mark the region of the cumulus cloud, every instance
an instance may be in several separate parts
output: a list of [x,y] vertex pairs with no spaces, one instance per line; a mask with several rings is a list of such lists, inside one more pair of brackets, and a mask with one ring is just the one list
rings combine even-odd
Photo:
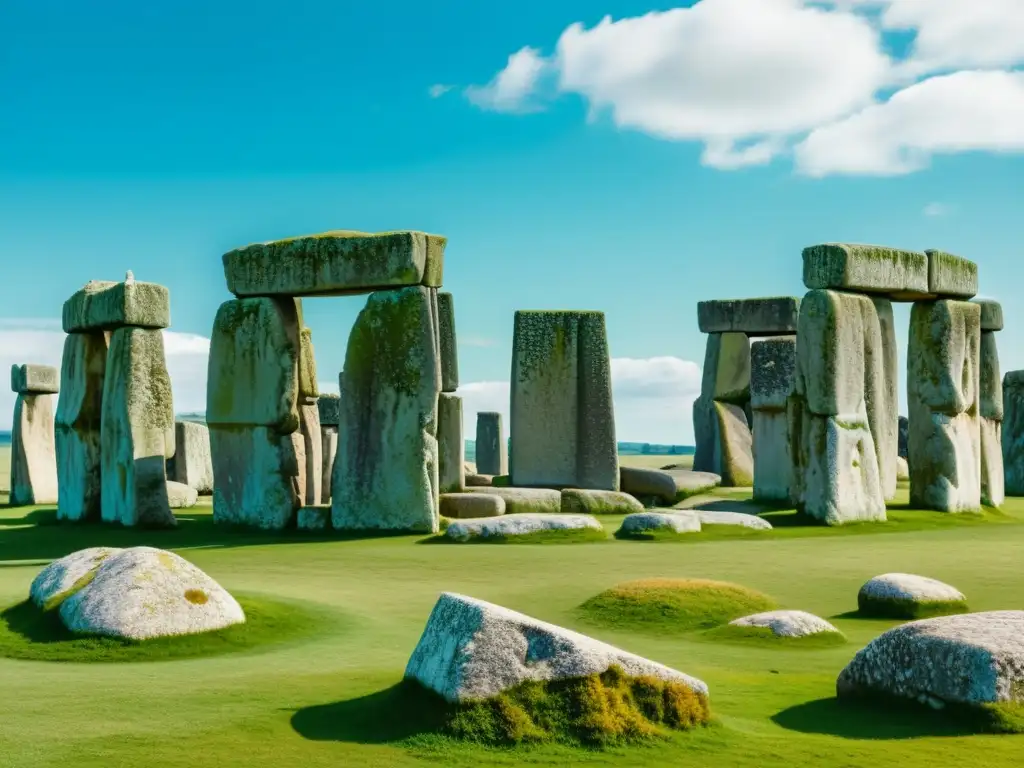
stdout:
[[811,176],[839,174],[900,175],[927,168],[934,155],[974,151],[1004,152],[1024,150],[1024,72],[964,71],[930,78],[896,92],[885,102],[871,106],[852,115],[814,130],[794,149],[798,169]]
[[[672,357],[655,357],[646,359],[616,358],[611,361],[618,440],[625,442],[647,442],[667,444],[693,444],[693,435],[691,413],[693,401],[700,392],[700,367],[695,363]],[[464,424],[467,438],[473,440],[475,433],[475,414],[481,411],[495,411],[501,413],[508,433],[509,425],[510,387],[508,381],[487,381],[463,384],[457,392],[463,399]]]
[[[466,95],[480,107],[511,112],[536,111],[544,97],[569,93],[583,98],[590,120],[607,113],[616,126],[672,141],[703,143],[702,164],[724,170],[763,165],[795,151],[797,172],[813,176],[836,174],[899,175],[926,169],[935,154],[1022,151],[1024,126],[1019,117],[1020,73],[1011,69],[1024,63],[1024,1],[1011,0],[701,0],[690,6],[614,20],[607,16],[591,28],[577,22],[566,27],[546,58],[536,47],[521,48],[487,86],[466,88]],[[910,45],[896,61],[886,53],[893,34],[909,35]],[[915,107],[925,108],[926,114],[911,114]]]
[[[204,412],[206,401],[207,362],[209,351],[209,339],[197,335],[164,330],[165,350],[168,370],[171,377],[176,413]],[[35,363],[60,367],[65,337],[59,322],[41,319],[0,319],[0,370],[7,371],[14,364]],[[0,430],[11,430],[15,396],[7,385],[0,388]]]

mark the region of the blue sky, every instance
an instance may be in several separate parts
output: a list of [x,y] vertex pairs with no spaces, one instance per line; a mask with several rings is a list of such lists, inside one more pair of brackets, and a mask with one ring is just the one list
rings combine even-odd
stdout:
[[[802,293],[799,251],[808,244],[836,240],[949,250],[979,261],[982,293],[1003,300],[1008,326],[1000,339],[1004,370],[1024,366],[1020,333],[1022,273],[1019,223],[1024,217],[1024,6],[1016,0],[975,0],[968,19],[955,0],[927,4],[912,0],[711,0],[677,3],[560,0],[507,5],[455,0],[428,3],[264,2],[89,3],[7,0],[0,11],[0,270],[5,286],[0,318],[0,363],[59,359],[60,333],[53,325],[64,299],[90,279],[121,279],[126,270],[171,288],[173,327],[168,353],[179,408],[202,407],[204,347],[218,305],[228,298],[219,257],[245,243],[329,229],[421,229],[449,236],[444,284],[455,296],[467,409],[506,407],[514,309],[572,308],[605,310],[615,370],[618,433],[623,440],[690,442],[690,413],[705,341],[696,328],[696,302],[703,299]],[[308,301],[321,381],[335,380],[360,298]],[[9,401],[0,399],[0,427],[9,423]]]

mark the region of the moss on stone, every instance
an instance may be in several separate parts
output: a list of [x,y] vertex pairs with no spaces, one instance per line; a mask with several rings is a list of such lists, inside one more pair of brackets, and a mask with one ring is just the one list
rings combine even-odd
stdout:
[[858,613],[865,617],[903,619],[913,620],[939,616],[959,614],[968,612],[968,605],[965,600],[947,601],[923,601],[908,599],[889,598],[885,599],[859,594],[858,599]]
[[42,607],[43,611],[51,611],[60,607],[64,601],[73,596],[90,584],[94,579],[102,561],[108,555],[103,555],[96,558],[92,569],[77,579],[71,587],[53,596],[44,603]]
[[415,287],[389,291],[380,291],[372,294],[352,329],[347,348],[345,370],[350,375],[372,376],[374,380],[355,384],[357,390],[362,391],[365,385],[385,386],[407,396],[414,396],[420,388],[424,366],[421,357],[420,337],[424,330],[425,315],[424,296],[420,289]]

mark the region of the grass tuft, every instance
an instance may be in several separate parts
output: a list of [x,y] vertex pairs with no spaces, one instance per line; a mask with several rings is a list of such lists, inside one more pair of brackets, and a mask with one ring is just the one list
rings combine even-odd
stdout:
[[743,586],[726,582],[695,579],[649,579],[623,583],[601,593],[583,603],[580,610],[585,620],[596,625],[612,628],[673,632],[707,630],[745,615],[777,609],[778,605],[771,597]]
[[867,618],[878,618],[915,620],[940,616],[967,613],[969,609],[966,601],[918,601],[907,599],[881,599],[859,594],[858,599],[858,615]]

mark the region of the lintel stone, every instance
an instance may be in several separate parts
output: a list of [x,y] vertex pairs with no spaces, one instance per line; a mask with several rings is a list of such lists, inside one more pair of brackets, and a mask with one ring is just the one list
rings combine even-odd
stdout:
[[929,297],[929,259],[925,253],[871,245],[835,243],[826,243],[805,248],[803,252],[803,280],[808,289],[833,289],[886,295],[896,301],[911,301]]
[[151,329],[167,328],[170,324],[170,309],[169,292],[166,287],[154,283],[138,282],[129,277],[125,282],[91,281],[63,304],[62,318],[63,330],[67,333],[100,330],[113,330],[123,327],[137,327]]
[[768,336],[796,334],[798,325],[800,299],[795,297],[770,297],[745,299],[704,301],[698,303],[698,322],[700,331],[704,333],[717,333],[740,332],[752,336]]
[[930,292],[938,296],[969,299],[976,295],[978,290],[978,271],[977,264],[959,256],[936,250],[926,250],[928,261],[928,279]]
[[13,392],[17,394],[55,394],[59,392],[60,373],[56,367],[34,364],[24,364],[22,365],[13,365],[11,371],[11,387]]
[[1000,303],[994,300],[986,299],[975,299],[971,301],[981,306],[981,332],[997,332],[1003,330],[1004,326],[1003,310]]
[[444,249],[447,241],[446,237],[413,231],[401,231],[378,233],[339,230],[249,245],[230,251],[222,257],[228,289],[237,296],[289,295],[294,296],[359,294],[383,289],[419,285],[438,288],[442,283]]

